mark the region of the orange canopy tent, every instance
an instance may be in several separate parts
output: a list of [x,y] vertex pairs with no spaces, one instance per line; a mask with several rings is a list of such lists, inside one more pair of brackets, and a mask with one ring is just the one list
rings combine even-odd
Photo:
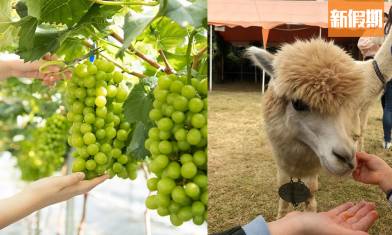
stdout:
[[[280,25],[286,24],[291,25],[301,25],[314,26],[322,28],[328,28],[328,2],[324,1],[274,1],[252,0],[208,0],[208,24],[216,26],[226,26],[231,28],[239,26],[244,28],[253,27],[261,27],[264,45],[266,44],[270,30]],[[390,8],[391,4],[386,2],[385,6],[386,12]],[[309,27],[314,29],[316,27]]]
[[[290,42],[295,36],[304,35],[308,37],[317,33],[316,35],[326,35],[328,24],[328,1],[275,1],[253,0],[208,0],[208,23],[210,26],[210,35],[212,32],[212,26],[224,26],[230,28],[220,33],[226,41],[258,41],[262,39],[265,48],[268,41],[280,41],[283,39]],[[281,25],[291,26],[291,31],[297,32],[293,34],[286,28],[280,28]],[[210,89],[212,89],[212,69],[210,69]],[[392,3],[386,3],[384,9],[388,11]],[[264,89],[264,70],[263,72],[263,91]],[[210,61],[210,68],[212,68],[212,58]],[[272,35],[269,39],[270,31]],[[210,36],[210,44],[212,40]],[[210,47],[210,55],[212,51]]]

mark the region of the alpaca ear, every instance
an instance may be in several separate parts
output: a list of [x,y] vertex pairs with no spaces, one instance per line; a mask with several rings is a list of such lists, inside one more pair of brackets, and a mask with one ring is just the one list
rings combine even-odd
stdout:
[[259,67],[265,71],[272,77],[273,75],[273,68],[272,64],[274,57],[274,55],[264,49],[261,49],[253,46],[248,48],[247,48],[244,54],[244,56],[252,61],[255,65]]

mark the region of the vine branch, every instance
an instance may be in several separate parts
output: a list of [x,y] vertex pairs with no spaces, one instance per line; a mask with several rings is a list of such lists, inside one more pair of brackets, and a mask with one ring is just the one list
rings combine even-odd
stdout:
[[[144,78],[147,77],[143,74],[142,74],[132,71],[129,70],[112,59],[108,56],[104,55],[104,53],[100,53],[100,57],[101,56],[112,63],[123,71],[127,73],[137,77],[140,78]],[[84,41],[84,44],[89,47],[91,48],[94,46],[89,43],[90,42]]]
[[163,50],[161,49],[159,49],[159,53],[162,58],[163,62],[164,60],[165,66],[166,66],[164,71],[168,74],[173,74],[174,72],[167,59],[165,55]]
[[[128,48],[131,51],[138,57],[145,61],[152,66],[159,70],[161,70],[162,66],[157,62],[156,61],[149,58],[139,51],[135,49],[131,44]],[[119,42],[122,43],[124,43],[124,39],[121,36],[114,32],[110,32],[112,33],[110,35]],[[165,70],[164,71],[167,73]]]
[[128,70],[128,69],[118,63],[114,60],[107,56],[102,53],[100,55],[106,59],[107,60],[111,62],[116,66],[125,72],[132,75],[142,79],[143,78],[147,77],[143,74]]

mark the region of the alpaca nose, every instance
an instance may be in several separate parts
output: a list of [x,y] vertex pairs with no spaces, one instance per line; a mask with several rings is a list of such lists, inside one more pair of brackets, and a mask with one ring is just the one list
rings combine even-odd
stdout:
[[335,157],[340,161],[346,164],[351,168],[349,169],[354,169],[354,165],[353,162],[354,154],[350,151],[346,151],[342,150],[338,151],[334,150],[332,152]]

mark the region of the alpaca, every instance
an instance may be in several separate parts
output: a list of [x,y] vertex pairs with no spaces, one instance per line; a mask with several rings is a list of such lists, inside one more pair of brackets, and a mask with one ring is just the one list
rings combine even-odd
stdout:
[[[327,42],[321,39],[314,39],[307,41],[297,41],[292,44],[286,44],[274,55],[264,50],[251,46],[247,51],[247,56],[257,65],[261,67],[273,78],[263,98],[264,118],[267,135],[273,148],[275,158],[278,168],[278,186],[289,182],[291,178],[300,178],[308,187],[310,191],[310,196],[305,202],[305,210],[314,212],[318,209],[314,193],[318,190],[318,175],[322,167],[335,176],[344,176],[350,174],[356,166],[354,137],[358,135],[359,115],[358,108],[361,104],[362,98],[366,95],[365,88],[367,84],[364,71],[359,69],[362,65],[357,62],[343,50],[331,42]],[[278,218],[284,216],[289,210],[289,203],[280,198],[279,203]],[[377,79],[371,83],[376,87]]]
[[[375,101],[380,100],[381,95],[383,94],[385,83],[389,81],[392,77],[392,32],[386,36],[386,37],[381,47],[375,55],[374,59],[377,63],[381,73],[381,78],[378,77],[373,66],[373,60],[363,61],[357,61],[357,66],[362,72],[366,78],[366,88],[364,96],[361,98],[361,102],[358,109],[359,111],[359,116],[356,118],[359,123],[359,129],[357,137],[359,141],[358,146],[358,150],[361,151],[364,149],[364,133],[366,129],[369,113],[370,108],[374,103]],[[385,82],[381,82],[382,78]]]
[[[370,107],[381,95],[386,82],[392,78],[392,34],[389,34],[373,60],[369,61],[355,61],[341,49],[330,42],[326,42],[320,39],[315,39],[308,41],[298,41],[291,45],[285,45],[275,56],[264,50],[252,47],[247,50],[247,56],[258,66],[262,68],[274,78],[270,83],[270,88],[265,94],[263,99],[264,115],[267,133],[275,154],[275,158],[278,166],[278,185],[280,186],[290,181],[290,178],[301,178],[310,189],[311,195],[305,203],[305,211],[317,211],[317,204],[314,194],[318,187],[318,175],[321,167],[334,175],[340,176],[347,175],[355,168],[356,164],[354,156],[356,147],[361,150]],[[285,215],[289,209],[289,204],[280,198],[278,217]]]

